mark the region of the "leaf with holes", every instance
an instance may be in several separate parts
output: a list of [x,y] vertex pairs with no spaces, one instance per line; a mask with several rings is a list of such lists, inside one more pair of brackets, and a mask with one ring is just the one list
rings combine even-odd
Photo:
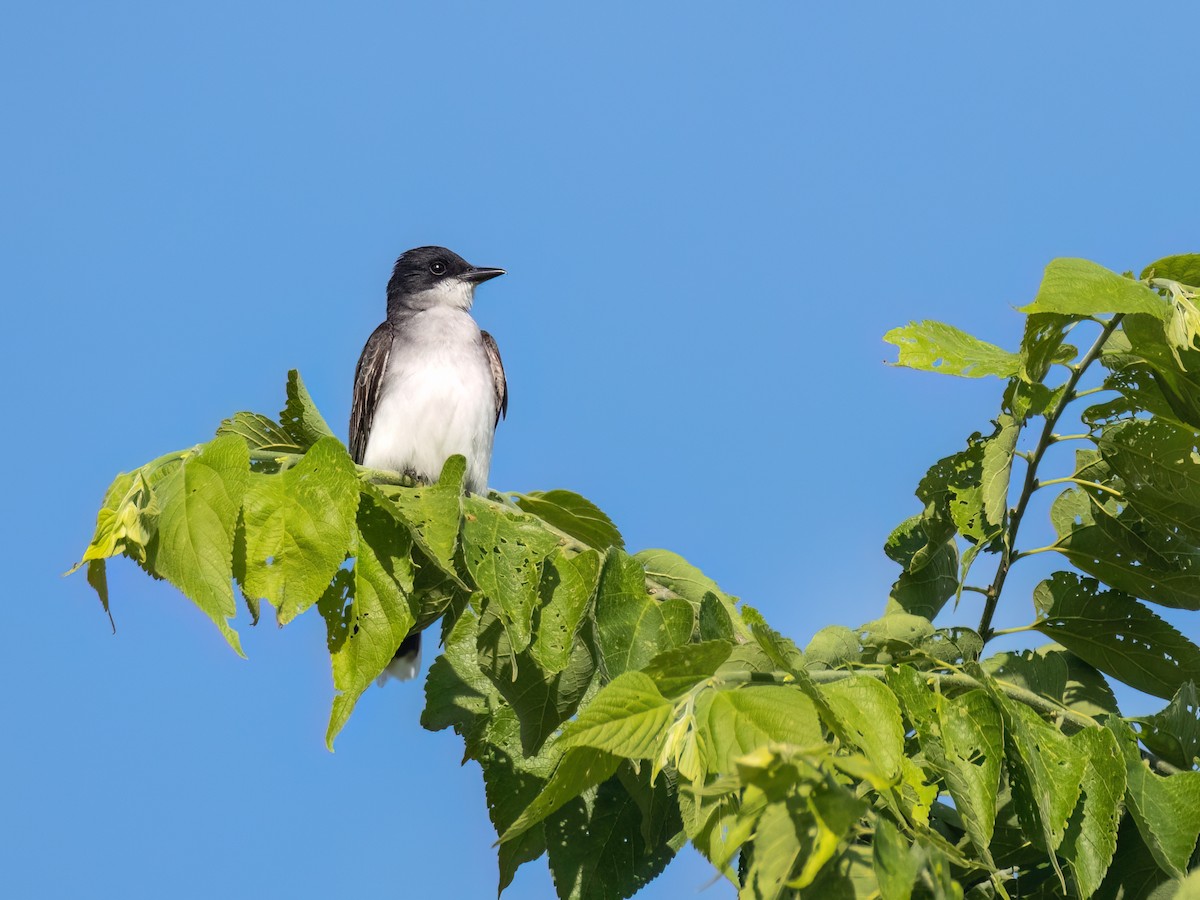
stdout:
[[551,554],[543,566],[539,590],[539,604],[535,614],[531,652],[541,668],[550,674],[562,671],[569,663],[580,629],[597,586],[600,566],[600,555],[594,550],[589,550],[572,558],[558,552]]
[[248,597],[266,599],[275,606],[281,626],[317,602],[351,549],[359,498],[359,484],[354,465],[342,444],[333,436],[319,440],[297,464],[280,474],[250,474],[243,513],[246,552],[243,589]]
[[477,497],[468,496],[463,499],[464,522],[462,532],[463,550],[467,568],[480,591],[493,602],[508,632],[513,652],[521,652],[528,647],[531,639],[533,612],[538,603],[543,561],[558,547],[558,539],[534,517],[523,513],[510,513]]
[[1200,447],[1196,430],[1156,419],[1119,422],[1103,429],[1097,446],[1104,460],[1122,481],[1122,494],[1142,518],[1184,538],[1193,545],[1200,544]]
[[1073,748],[1086,760],[1081,784],[1084,799],[1075,810],[1058,851],[1068,862],[1083,897],[1089,897],[1099,888],[1112,861],[1116,848],[1119,824],[1122,816],[1126,780],[1124,760],[1112,732],[1097,728],[1086,728],[1070,737]]
[[465,473],[465,457],[454,455],[446,460],[437,482],[433,485],[410,488],[387,485],[372,485],[368,488],[389,503],[386,507],[410,532],[414,541],[424,554],[456,585],[465,587],[455,566],[455,555],[459,541],[461,503]]
[[1130,720],[1141,725],[1138,737],[1149,749],[1170,763],[1182,769],[1191,769],[1200,757],[1200,695],[1195,682],[1189,681],[1181,686],[1166,708],[1153,715],[1140,717]]
[[941,778],[952,797],[965,829],[983,859],[991,865],[990,847],[997,813],[997,794],[1004,755],[1003,726],[997,706],[984,691],[972,691],[957,698],[948,698],[929,689],[920,675],[910,666],[900,666],[889,675],[889,683],[902,702],[907,716],[917,734],[921,750],[937,777]]
[[1129,508],[1121,509],[1110,497],[1102,502],[1083,489],[1069,489],[1056,498],[1051,509],[1051,519],[1059,538],[1054,548],[1085,573],[1092,575],[1114,588],[1146,601],[1183,609],[1200,609],[1200,549],[1178,537],[1150,527]]
[[590,789],[605,781],[615,773],[621,761],[619,756],[587,746],[581,746],[566,750],[543,789],[525,809],[500,836],[501,844],[511,842],[558,810],[565,804]]
[[1006,765],[1021,824],[1031,838],[1036,837],[1058,872],[1058,864],[1053,855],[1063,841],[1069,819],[1080,797],[1082,779],[1087,762],[1081,751],[1059,730],[1043,721],[1032,709],[1005,696],[985,676],[985,685],[1001,711],[1005,725]]
[[324,438],[333,436],[333,433],[317,409],[302,380],[298,370],[289,370],[286,391],[286,405],[280,413],[280,421],[283,431],[305,450],[313,446]]
[[924,321],[893,329],[884,335],[884,340],[898,347],[899,355],[895,365],[944,374],[971,377],[997,376],[1006,378],[1017,374],[1020,368],[1020,357],[944,323],[932,321]]
[[1035,587],[1034,600],[1041,614],[1034,627],[1100,670],[1139,690],[1164,698],[1172,697],[1185,681],[1200,680],[1200,648],[1172,626],[1134,599],[1118,591],[1101,591],[1095,579],[1080,577],[1072,573],[1059,572]]
[[1150,771],[1143,762],[1132,732],[1124,722],[1110,718],[1106,723],[1117,739],[1126,765],[1128,805],[1144,842],[1160,866],[1175,877],[1182,877],[1186,872],[1200,833],[1200,772],[1183,772],[1167,777],[1160,776]]
[[567,803],[545,823],[551,873],[559,897],[575,900],[626,900],[662,871],[674,855],[674,849],[668,844],[648,845],[642,835],[640,806],[617,779],[610,779],[600,785],[596,791]]
[[354,568],[346,591],[328,590],[319,604],[325,619],[335,688],[338,692],[333,704],[326,739],[329,748],[349,717],[361,695],[389,664],[415,621],[411,607],[414,579],[410,536],[371,498],[364,496],[357,515],[357,537],[352,550],[355,556]]
[[546,740],[577,710],[591,683],[596,667],[591,647],[584,641],[576,642],[568,666],[558,673],[547,673],[539,667],[529,650],[516,652],[511,643],[509,630],[495,609],[497,603],[488,600],[480,617],[476,648],[479,668],[486,675],[503,698],[516,712],[520,722],[522,743],[525,753],[535,754]]

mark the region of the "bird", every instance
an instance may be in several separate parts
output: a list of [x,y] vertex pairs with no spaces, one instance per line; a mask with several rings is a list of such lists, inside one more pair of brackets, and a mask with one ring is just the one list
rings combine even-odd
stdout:
[[[397,260],[387,286],[387,318],[369,336],[356,367],[349,427],[349,445],[353,461],[366,467],[396,472],[426,484],[436,481],[447,458],[458,453],[466,457],[465,490],[480,495],[487,490],[495,430],[508,408],[507,382],[496,340],[480,328],[470,313],[477,285],[506,273],[501,268],[476,267],[445,247],[425,246],[407,250]],[[382,683],[390,677],[405,681],[416,676],[420,663],[420,631],[407,636],[378,680]]]

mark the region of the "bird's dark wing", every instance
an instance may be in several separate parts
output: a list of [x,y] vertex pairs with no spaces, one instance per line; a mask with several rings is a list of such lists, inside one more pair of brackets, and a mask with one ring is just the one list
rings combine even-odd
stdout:
[[484,346],[489,362],[493,378],[497,410],[496,419],[496,425],[502,415],[506,416],[508,403],[508,389],[504,370],[496,341],[487,331],[481,331]]
[[365,453],[384,376],[391,350],[393,334],[391,325],[386,322],[376,328],[365,345],[357,365],[349,427],[349,444],[351,455],[355,462],[361,464]]

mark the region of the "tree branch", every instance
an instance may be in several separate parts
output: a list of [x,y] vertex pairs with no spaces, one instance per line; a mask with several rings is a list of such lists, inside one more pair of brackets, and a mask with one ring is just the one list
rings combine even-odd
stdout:
[[1122,314],[1117,314],[1105,324],[1092,346],[1072,371],[1072,375],[1066,383],[1059,401],[1046,417],[1043,430],[1027,466],[1025,479],[1020,496],[1009,520],[1008,534],[994,580],[988,591],[978,630],[985,643],[992,638],[991,624],[998,604],[998,600],[1014,558],[1013,551],[1019,527],[1029,501],[1037,487],[1037,468],[1046,451],[1054,442],[1054,428],[1069,403],[1076,398],[1074,392],[1081,377],[1090,365],[1100,354],[1105,344],[1123,318]]

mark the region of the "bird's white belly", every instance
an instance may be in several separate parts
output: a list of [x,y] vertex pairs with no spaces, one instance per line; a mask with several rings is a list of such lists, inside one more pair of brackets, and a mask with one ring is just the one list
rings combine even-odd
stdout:
[[467,459],[466,488],[479,494],[486,491],[496,420],[495,390],[490,369],[475,327],[472,340],[418,342],[395,348],[389,360],[363,460],[365,466],[404,473],[409,472],[428,480],[436,480],[447,457],[461,453]]

